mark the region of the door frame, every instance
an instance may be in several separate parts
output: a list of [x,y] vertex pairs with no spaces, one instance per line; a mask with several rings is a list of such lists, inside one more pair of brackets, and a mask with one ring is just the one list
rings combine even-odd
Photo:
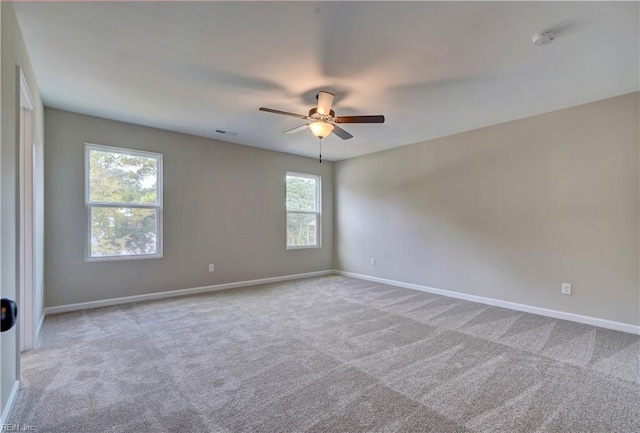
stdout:
[[35,343],[37,328],[35,321],[35,304],[36,300],[35,285],[34,222],[34,212],[35,204],[34,183],[35,166],[34,162],[35,152],[35,108],[30,90],[21,68],[19,68],[20,82],[20,105],[19,156],[18,160],[19,172],[18,180],[19,196],[18,241],[18,297],[20,305],[18,336],[20,351],[32,349]]

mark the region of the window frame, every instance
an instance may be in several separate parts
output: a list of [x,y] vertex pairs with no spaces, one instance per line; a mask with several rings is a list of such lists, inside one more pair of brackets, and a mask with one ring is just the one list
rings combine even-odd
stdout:
[[[163,258],[163,155],[159,153],[90,143],[84,143],[84,179],[85,229],[84,262],[91,262],[135,260]],[[92,150],[130,155],[156,159],[157,163],[156,196],[156,203],[152,204],[116,202],[91,202],[90,197],[90,154]],[[91,257],[91,212],[92,208],[123,208],[146,209],[154,209],[156,213],[156,254],[132,254],[124,255]]]
[[[284,196],[285,214],[285,244],[287,250],[313,249],[322,247],[322,176],[313,174],[288,171],[285,174],[285,192]],[[299,177],[313,179],[316,181],[316,211],[292,210],[287,209],[287,201],[286,178],[290,176],[293,177]],[[316,216],[316,243],[312,245],[289,246],[288,243],[286,228],[289,213],[298,214],[308,214]]]

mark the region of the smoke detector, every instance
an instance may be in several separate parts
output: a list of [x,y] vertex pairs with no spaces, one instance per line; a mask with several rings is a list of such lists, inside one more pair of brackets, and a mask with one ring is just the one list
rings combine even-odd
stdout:
[[537,46],[541,46],[549,44],[554,40],[556,36],[555,33],[548,31],[549,32],[544,32],[539,34],[535,34],[532,38],[532,43]]

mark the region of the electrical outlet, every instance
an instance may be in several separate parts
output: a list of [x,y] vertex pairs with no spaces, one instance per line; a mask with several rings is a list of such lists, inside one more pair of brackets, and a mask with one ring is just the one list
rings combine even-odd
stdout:
[[375,266],[375,258],[370,258],[370,264],[371,266]]
[[562,287],[561,290],[562,294],[569,295],[573,294],[572,293],[572,288],[570,283],[562,283]]
[[208,267],[209,272],[214,272],[214,264],[209,264],[209,269]]

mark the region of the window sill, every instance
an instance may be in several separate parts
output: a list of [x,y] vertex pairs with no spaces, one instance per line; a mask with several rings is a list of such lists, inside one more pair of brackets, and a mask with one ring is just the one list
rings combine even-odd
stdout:
[[119,261],[142,260],[164,258],[162,254],[157,254],[153,255],[132,255],[114,256],[92,257],[85,257],[84,262],[89,263],[104,262]]
[[322,247],[319,245],[310,245],[308,246],[287,246],[286,249],[289,250],[310,249],[318,249]]

